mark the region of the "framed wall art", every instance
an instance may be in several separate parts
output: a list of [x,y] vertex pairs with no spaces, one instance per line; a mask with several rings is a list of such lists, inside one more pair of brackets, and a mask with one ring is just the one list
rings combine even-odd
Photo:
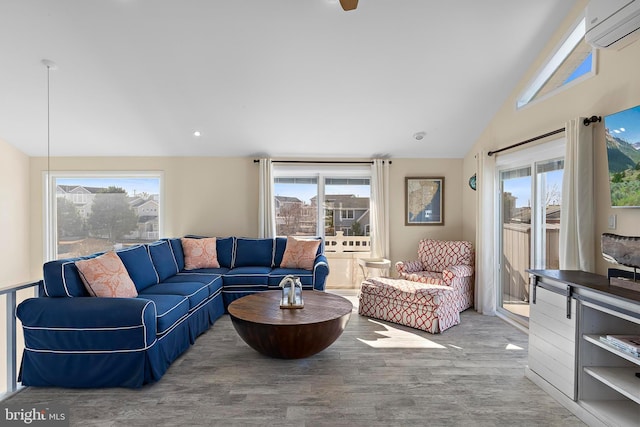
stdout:
[[405,225],[444,225],[444,177],[405,177]]

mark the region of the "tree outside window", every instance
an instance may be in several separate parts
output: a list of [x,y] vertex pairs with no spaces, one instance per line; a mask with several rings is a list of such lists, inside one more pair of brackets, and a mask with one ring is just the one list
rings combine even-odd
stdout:
[[160,175],[138,177],[110,175],[104,177],[54,177],[53,183],[56,195],[55,202],[56,215],[51,215],[52,221],[48,228],[50,236],[55,229],[56,238],[51,237],[48,257],[54,259],[87,255],[158,240],[161,234],[159,218],[160,194]]

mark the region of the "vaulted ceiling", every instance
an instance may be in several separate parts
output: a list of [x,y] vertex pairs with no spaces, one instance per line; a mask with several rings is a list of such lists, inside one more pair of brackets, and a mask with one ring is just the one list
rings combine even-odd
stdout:
[[[241,156],[270,155],[276,157],[463,157],[554,33],[577,0],[360,0],[357,10],[344,12],[337,0],[4,0],[0,1],[0,138],[33,157],[47,154],[47,71],[42,59],[54,61],[58,69],[50,71],[50,139],[52,156]],[[420,142],[413,137],[416,132],[427,132]]]

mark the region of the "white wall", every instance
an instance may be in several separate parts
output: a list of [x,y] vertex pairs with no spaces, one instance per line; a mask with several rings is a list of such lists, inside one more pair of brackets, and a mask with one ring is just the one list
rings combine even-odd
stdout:
[[2,230],[2,243],[0,247],[0,286],[8,286],[39,278],[39,274],[32,277],[29,273],[29,234],[30,207],[29,194],[29,158],[9,144],[0,139],[0,230]]
[[[464,158],[463,175],[465,179],[476,172],[475,154],[482,149],[493,150],[563,127],[566,122],[573,118],[595,115],[604,116],[640,104],[640,80],[637,73],[640,68],[640,41],[618,51],[598,50],[597,75],[592,78],[567,89],[547,99],[532,104],[518,111],[515,107],[516,98],[560,41],[565,33],[574,23],[587,2],[583,0],[579,2],[550,42],[489,124],[474,146]],[[594,138],[595,152],[596,220],[596,245],[597,273],[604,274],[610,265],[603,261],[600,252],[600,235],[605,232],[627,235],[640,235],[640,209],[611,209],[610,204],[607,161],[603,123],[595,125]],[[465,197],[463,199],[463,211],[470,213],[462,218],[464,239],[475,241],[475,197]],[[611,214],[617,214],[618,225],[616,230],[607,230],[607,217]]]
[[[17,284],[34,281],[40,278],[39,274],[31,275],[29,267],[29,219],[30,215],[29,194],[29,158],[4,141],[0,139],[0,229],[2,233],[2,243],[0,247],[0,287],[10,287]],[[8,342],[6,323],[6,297],[0,297],[0,356],[0,395],[6,391],[7,377],[7,369],[6,350]],[[17,303],[28,297],[33,296],[33,288],[17,292]],[[17,339],[18,356],[23,348],[22,335],[18,332]]]

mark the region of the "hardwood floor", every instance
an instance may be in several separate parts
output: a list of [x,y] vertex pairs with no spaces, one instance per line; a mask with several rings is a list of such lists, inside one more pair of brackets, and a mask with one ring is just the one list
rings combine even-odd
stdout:
[[294,360],[270,359],[252,350],[237,335],[228,316],[224,316],[174,363],[159,382],[139,389],[96,389],[82,390],[43,388],[28,388],[2,403],[11,404],[69,404],[71,425],[92,426],[365,426],[575,426],[584,424],[526,378],[523,373],[527,362],[527,335],[496,317],[482,316],[470,310],[463,312],[460,324],[438,335],[359,316],[355,308],[344,333],[331,347],[308,359]]

